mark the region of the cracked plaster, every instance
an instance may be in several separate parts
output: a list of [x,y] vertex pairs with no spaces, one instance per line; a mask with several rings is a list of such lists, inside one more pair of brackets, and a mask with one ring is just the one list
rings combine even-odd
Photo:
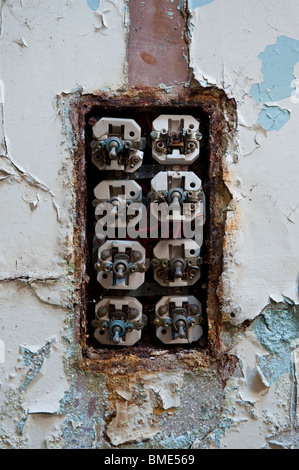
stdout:
[[[293,344],[293,374],[284,372],[270,384],[260,364],[269,353],[258,340],[253,328],[241,330],[243,323],[258,317],[270,300],[298,302],[297,274],[298,270],[298,228],[297,219],[298,195],[296,179],[298,108],[288,97],[279,104],[290,111],[290,120],[280,129],[267,134],[258,121],[261,105],[250,96],[250,86],[262,81],[261,65],[258,55],[281,34],[295,38],[297,32],[298,4],[288,0],[283,15],[278,1],[241,4],[239,0],[192,2],[192,19],[190,25],[190,64],[196,80],[203,86],[216,86],[238,101],[238,133],[226,156],[226,183],[233,197],[228,215],[225,260],[222,288],[225,314],[230,321],[233,348],[228,351],[238,358],[239,366],[222,391],[215,395],[216,372],[200,373],[203,381],[192,390],[192,411],[201,421],[202,429],[196,428],[174,433],[176,423],[185,423],[180,411],[188,409],[185,384],[191,379],[180,370],[178,383],[181,389],[173,394],[168,393],[176,379],[166,374],[157,377],[144,373],[137,388],[140,403],[133,403],[132,385],[116,388],[117,398],[109,398],[105,377],[94,377],[74,370],[72,360],[79,354],[73,342],[72,226],[73,222],[72,143],[66,115],[68,96],[109,88],[113,90],[126,85],[125,34],[129,23],[126,1],[101,1],[98,9],[95,2],[53,1],[49,4],[26,0],[18,2],[2,1],[0,34],[2,50],[10,52],[1,54],[1,79],[5,84],[5,99],[1,106],[1,137],[0,190],[3,196],[0,215],[3,242],[0,251],[0,295],[1,309],[0,326],[5,348],[5,363],[0,365],[1,423],[1,447],[95,447],[126,446],[128,432],[132,446],[143,446],[142,439],[150,439],[148,445],[175,448],[247,448],[298,447],[298,411],[296,402],[298,379],[298,351]],[[205,405],[193,398],[201,387],[205,393],[214,392],[216,420],[204,421]],[[31,382],[23,388],[31,363],[24,361],[24,354],[37,360]],[[136,416],[142,413],[142,423],[136,423]]]

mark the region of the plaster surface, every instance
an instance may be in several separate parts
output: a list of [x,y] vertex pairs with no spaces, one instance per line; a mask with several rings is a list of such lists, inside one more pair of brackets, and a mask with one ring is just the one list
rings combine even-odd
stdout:
[[[188,46],[187,64],[193,80],[178,79],[180,86],[218,89],[236,102],[238,122],[223,159],[225,183],[232,197],[227,210],[224,267],[219,291],[224,319],[220,335],[220,357],[203,367],[193,364],[191,371],[182,364],[175,371],[143,372],[117,377],[80,370],[76,365],[81,356],[80,345],[75,341],[76,307],[73,241],[75,217],[75,195],[73,175],[73,156],[76,145],[69,118],[69,101],[79,95],[104,91],[118,93],[128,87],[127,47],[131,12],[126,0],[76,1],[3,0],[0,5],[0,65],[1,95],[0,146],[1,236],[0,259],[0,380],[0,448],[190,448],[194,449],[209,448],[298,448],[298,378],[299,362],[298,281],[299,197],[297,179],[299,165],[297,156],[299,115],[297,78],[299,74],[298,35],[299,4],[294,0],[275,0],[224,0],[188,1],[164,0],[166,11],[181,12],[183,20],[178,27]],[[176,82],[156,85],[166,93],[175,91]],[[174,25],[172,15],[167,15],[170,27]],[[136,8],[142,8],[142,2],[136,2]]]

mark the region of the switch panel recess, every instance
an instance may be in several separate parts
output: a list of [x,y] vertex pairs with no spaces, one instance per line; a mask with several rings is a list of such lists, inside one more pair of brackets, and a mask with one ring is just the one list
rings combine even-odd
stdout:
[[[204,239],[203,234],[205,218],[205,197],[201,177],[205,157],[201,155],[202,127],[200,116],[187,113],[173,114],[170,110],[169,114],[163,114],[148,112],[116,117],[112,114],[92,115],[90,121],[90,152],[96,184],[93,188],[93,201],[95,226],[92,248],[92,256],[94,272],[90,275],[96,279],[94,297],[102,299],[95,304],[94,318],[91,323],[93,337],[101,346],[128,347],[143,342],[147,344],[184,345],[196,342],[203,336],[204,317],[202,311],[205,296],[201,268],[202,261],[201,252]],[[159,312],[167,307],[170,313],[163,319]],[[129,317],[131,310],[137,312],[134,321]],[[156,295],[158,285],[162,295]],[[173,297],[165,296],[173,290]],[[165,299],[170,299],[168,308]],[[194,171],[189,167],[194,164]]]
[[217,291],[222,271],[222,260],[226,215],[225,210],[231,198],[222,179],[222,164],[225,123],[224,114],[219,104],[221,100],[200,95],[177,97],[162,96],[157,92],[154,98],[141,91],[132,96],[105,95],[80,97],[73,107],[72,122],[81,140],[75,163],[78,184],[77,197],[78,228],[77,233],[77,265],[81,267],[81,287],[80,340],[86,355],[100,361],[110,357],[111,352],[117,357],[126,354],[142,356],[166,349],[169,354],[184,350],[205,351],[214,344],[221,318],[221,309]]

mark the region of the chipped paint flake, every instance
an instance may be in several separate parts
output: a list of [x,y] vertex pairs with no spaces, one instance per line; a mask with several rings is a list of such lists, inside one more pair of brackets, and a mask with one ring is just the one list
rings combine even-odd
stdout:
[[34,194],[29,190],[28,190],[23,194],[22,198],[24,201],[28,203],[32,211],[33,210],[38,206],[38,205],[40,201],[40,197],[38,193]]
[[287,123],[290,118],[290,113],[287,109],[283,109],[277,105],[269,105],[269,103],[277,102],[293,95],[296,91],[294,70],[295,64],[299,62],[299,40],[285,36],[279,36],[275,44],[267,46],[263,52],[259,56],[262,62],[262,67],[263,81],[252,85],[250,93],[257,103],[263,103],[263,107],[260,113],[258,121],[267,131],[279,130]]
[[[129,442],[152,438],[159,432],[158,420],[157,415],[161,414],[156,411],[161,408],[161,412],[176,408],[180,406],[180,393],[183,382],[183,373],[179,372],[175,374],[163,373],[143,375],[142,380],[137,381],[132,378],[129,383],[122,388],[117,387],[116,392],[121,399],[116,399],[116,405],[115,416],[111,421],[107,427],[107,434],[112,444],[117,445],[123,444]],[[136,397],[137,393],[139,405],[136,405]]]
[[252,330],[255,334],[260,344],[267,350],[269,354],[260,356],[258,360],[260,369],[263,374],[270,385],[276,381],[281,376],[286,373],[291,373],[291,368],[292,352],[294,341],[298,340],[299,336],[299,307],[287,304],[270,304],[257,319],[253,322]]
[[55,341],[55,339],[51,339],[53,340],[47,341],[45,345],[36,351],[31,347],[20,346],[21,353],[23,357],[23,362],[24,366],[29,366],[25,379],[21,388],[22,391],[25,392],[27,388],[34,379],[39,372],[46,358],[49,358],[51,350],[52,345]]
[[159,431],[159,427],[155,423],[155,419],[152,413],[152,409],[149,403],[142,405],[128,404],[127,401],[123,402],[116,401],[116,417],[111,422],[106,431],[112,445],[117,446],[129,442],[153,438]]
[[125,6],[124,17],[124,25],[127,29],[130,25],[130,10],[128,5]]
[[19,45],[19,46],[24,47],[26,47],[24,48],[28,47],[28,45],[26,41],[23,37],[21,37],[16,39],[13,41]]
[[279,130],[287,123],[290,118],[290,111],[286,109],[283,109],[277,105],[272,105],[264,104],[262,110],[259,115],[258,122],[264,129],[268,131]]
[[171,93],[174,87],[175,86],[167,86],[166,84],[162,83],[160,83],[159,86],[160,89],[165,91],[167,93]]
[[294,78],[294,65],[299,62],[299,40],[285,36],[279,36],[275,44],[268,45],[263,52],[259,56],[262,62],[262,67],[263,81],[252,85],[250,92],[256,102],[265,103],[278,101],[291,96],[295,89]]
[[178,372],[175,377],[171,376],[166,376],[161,373],[161,378],[156,385],[154,380],[153,383],[150,387],[154,392],[156,394],[158,394],[161,400],[164,410],[171,409],[169,408],[175,407],[175,408],[180,406],[180,391],[183,384],[183,380],[184,376],[181,372]]

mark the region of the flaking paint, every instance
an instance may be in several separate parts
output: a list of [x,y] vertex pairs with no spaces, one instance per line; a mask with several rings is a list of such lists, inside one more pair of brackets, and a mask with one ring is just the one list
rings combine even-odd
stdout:
[[252,85],[250,92],[256,102],[263,103],[263,107],[258,119],[258,121],[267,131],[278,130],[290,120],[290,111],[286,109],[282,109],[279,105],[270,105],[293,95],[296,90],[296,84],[294,72],[294,68],[299,59],[299,40],[285,36],[279,36],[275,44],[267,46],[263,52],[259,54],[262,64],[263,81]]
[[[89,93],[122,92],[127,86],[126,33],[131,25],[127,2],[111,1],[91,2],[51,1],[51,9],[37,1],[12,2],[8,0],[1,5],[2,64],[6,95],[1,107],[1,189],[3,197],[1,223],[6,250],[1,250],[1,331],[5,345],[5,363],[0,365],[1,421],[1,448],[173,448],[298,448],[298,326],[297,243],[298,237],[297,146],[298,108],[290,100],[291,94],[279,95],[279,105],[255,99],[250,93],[252,85],[264,82],[259,52],[268,50],[283,36],[296,40],[298,4],[288,0],[282,13],[280,1],[247,3],[236,0],[205,2],[188,2],[193,21],[185,24],[190,45],[190,66],[193,72],[192,86],[211,87],[237,103],[238,134],[228,133],[227,151],[223,158],[224,178],[231,197],[227,210],[223,279],[218,289],[224,322],[221,326],[218,357],[196,356],[178,359],[172,370],[160,371],[141,370],[118,376],[113,366],[110,374],[92,371],[93,358],[82,371],[80,364],[82,351],[77,339],[78,298],[76,292],[73,235],[78,228],[74,223],[76,214],[73,173],[73,159],[79,142],[71,127],[69,102]],[[271,125],[276,132],[267,132],[268,124],[259,121],[263,105],[286,110],[290,119]],[[171,99],[177,85],[159,80],[156,85]],[[299,74],[295,64],[287,78],[275,70],[274,76],[287,87],[292,74]],[[171,26],[170,5],[186,15],[185,2],[170,2],[166,15]],[[45,59],[44,67],[32,67],[33,73],[28,72],[28,63],[35,64]],[[143,424],[133,420],[142,414]],[[56,64],[54,75],[49,64]]]

